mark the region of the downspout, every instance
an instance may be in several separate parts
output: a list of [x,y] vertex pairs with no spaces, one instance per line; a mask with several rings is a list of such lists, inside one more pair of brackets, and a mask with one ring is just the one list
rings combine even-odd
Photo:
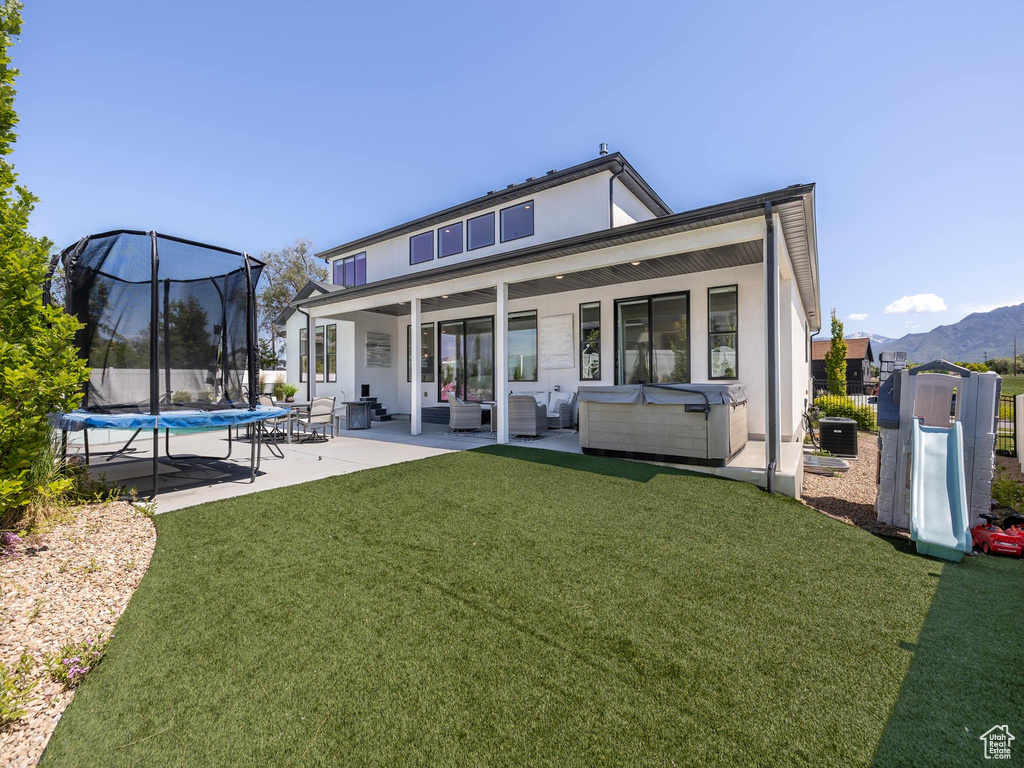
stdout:
[[776,354],[778,338],[778,298],[775,278],[779,267],[776,253],[774,224],[772,216],[772,202],[766,202],[764,208],[766,232],[766,263],[767,353],[768,398],[767,409],[768,416],[766,440],[766,489],[769,494],[775,494],[775,478],[778,460],[775,446],[779,428],[775,404],[779,397],[777,382],[778,359]]
[[624,171],[624,166],[620,165],[620,169],[610,177],[609,186],[609,229],[614,227],[613,218],[614,220],[614,185],[616,180]]

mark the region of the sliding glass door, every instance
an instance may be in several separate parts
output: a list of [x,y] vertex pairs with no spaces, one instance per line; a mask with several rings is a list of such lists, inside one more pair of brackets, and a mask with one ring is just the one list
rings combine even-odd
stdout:
[[438,327],[439,372],[438,395],[439,402],[446,402],[449,392],[462,399],[473,402],[493,400],[494,389],[493,380],[494,358],[494,322],[492,316],[462,320],[439,322]]
[[653,383],[682,383],[690,381],[689,350],[689,321],[688,292],[616,301],[616,379],[618,384]]

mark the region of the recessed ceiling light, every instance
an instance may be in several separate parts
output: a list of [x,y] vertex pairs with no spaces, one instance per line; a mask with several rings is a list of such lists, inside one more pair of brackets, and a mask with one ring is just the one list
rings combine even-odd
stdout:
[[442,295],[441,298],[443,299],[447,299],[448,297],[448,295]]
[[559,280],[563,279],[564,276],[562,275],[557,275],[556,274],[555,279]]
[[641,262],[637,261],[630,262],[632,266],[636,266],[640,265]]
[[524,208],[528,210],[529,208],[530,210],[530,206],[528,205],[524,206]]

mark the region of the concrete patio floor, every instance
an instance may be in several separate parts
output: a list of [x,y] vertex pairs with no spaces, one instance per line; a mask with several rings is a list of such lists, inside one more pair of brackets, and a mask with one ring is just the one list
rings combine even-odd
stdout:
[[[161,435],[160,490],[157,500],[157,512],[161,513],[208,502],[382,466],[495,444],[495,439],[464,434],[452,435],[446,425],[424,424],[420,436],[410,436],[408,417],[399,417],[390,422],[375,422],[370,430],[341,430],[338,436],[321,443],[278,443],[284,458],[275,457],[264,445],[255,483],[249,483],[250,442],[236,439],[230,460],[213,462],[166,459]],[[91,435],[92,460],[91,475],[137,489],[140,499],[149,495],[152,485],[152,441],[142,435],[133,445],[135,452],[108,460],[98,453],[118,448],[131,434],[102,430]],[[764,485],[764,442],[752,441],[723,468],[665,464]],[[170,435],[173,454],[225,455],[228,451],[226,431]],[[777,489],[792,496],[802,480],[802,449],[797,443],[783,444]],[[572,453],[581,453],[576,431],[539,440],[513,440],[511,444]],[[81,443],[76,443],[70,451],[81,453]]]

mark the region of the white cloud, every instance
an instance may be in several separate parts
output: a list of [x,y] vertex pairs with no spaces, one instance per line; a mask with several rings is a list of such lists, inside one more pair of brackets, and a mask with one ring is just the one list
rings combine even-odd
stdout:
[[933,293],[925,293],[902,297],[885,307],[885,314],[906,314],[935,313],[944,311],[948,308],[942,298]]
[[853,321],[861,321],[866,320],[870,315],[866,313],[850,313],[847,318]]

